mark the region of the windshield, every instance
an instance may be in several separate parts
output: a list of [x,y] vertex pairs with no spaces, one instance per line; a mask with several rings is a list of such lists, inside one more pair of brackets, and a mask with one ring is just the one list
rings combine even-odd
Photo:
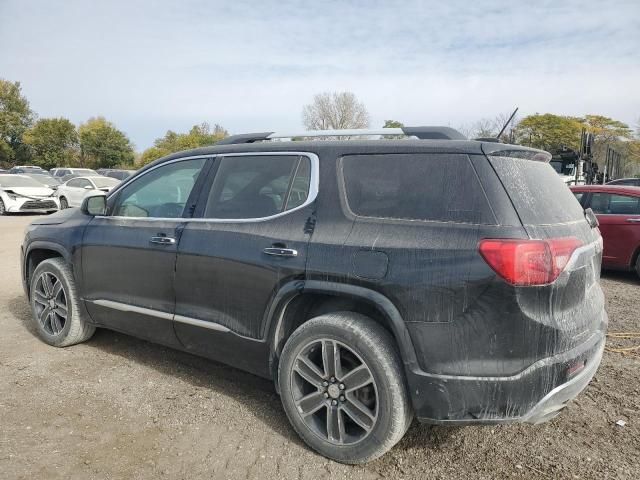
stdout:
[[43,184],[31,178],[17,175],[0,175],[0,187],[4,188],[21,187],[33,187],[42,188]]
[[100,177],[92,178],[93,182],[97,188],[102,188],[111,187],[116,185],[120,183],[120,181],[116,179],[106,177],[102,178]]
[[37,175],[33,174],[32,176],[30,173],[29,177],[45,185],[58,185],[60,182],[56,179],[48,175]]

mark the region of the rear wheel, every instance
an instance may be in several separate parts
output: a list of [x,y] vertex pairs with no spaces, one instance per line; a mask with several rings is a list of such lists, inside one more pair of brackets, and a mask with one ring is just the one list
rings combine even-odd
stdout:
[[278,378],[283,405],[289,419],[295,430],[310,447],[327,457],[343,463],[364,463],[383,455],[401,439],[410,423],[412,415],[401,362],[392,338],[387,331],[368,317],[350,312],[325,314],[306,322],[293,333],[284,347],[280,361]]
[[65,197],[61,197],[60,200],[60,209],[67,209],[69,206],[67,201]]
[[636,259],[635,269],[638,276],[640,276],[640,253]]
[[64,347],[88,340],[95,331],[95,327],[86,321],[79,306],[76,288],[71,269],[62,258],[53,258],[42,261],[36,268],[31,278],[30,301],[35,327],[41,339],[50,345]]

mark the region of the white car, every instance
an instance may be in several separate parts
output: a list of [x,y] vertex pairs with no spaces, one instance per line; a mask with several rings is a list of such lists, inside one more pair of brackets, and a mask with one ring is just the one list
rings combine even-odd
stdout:
[[121,182],[116,179],[97,175],[95,176],[85,176],[72,178],[57,188],[56,193],[59,200],[61,209],[72,207],[79,207],[86,196],[102,192],[108,192]]
[[26,212],[49,213],[59,210],[59,203],[54,191],[41,183],[25,175],[15,174],[0,174],[0,215],[13,212]]
[[83,176],[95,176],[99,174],[95,170],[86,168],[55,168],[48,171],[52,176],[57,178],[61,178],[68,175]]

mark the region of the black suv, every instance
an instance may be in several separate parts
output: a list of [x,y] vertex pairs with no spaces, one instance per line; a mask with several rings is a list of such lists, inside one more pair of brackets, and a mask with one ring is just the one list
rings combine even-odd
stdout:
[[[589,383],[602,357],[607,319],[599,281],[602,242],[594,215],[585,212],[552,168],[546,152],[486,141],[470,141],[444,126],[367,131],[330,131],[295,134],[249,134],[230,137],[214,146],[173,154],[146,166],[107,195],[86,198],[82,208],[66,210],[34,222],[27,230],[22,250],[24,284],[40,337],[53,346],[66,346],[87,340],[101,326],[211,358],[274,380],[291,424],[308,445],[329,458],[348,463],[366,462],[383,454],[401,439],[415,415],[420,422],[447,424],[538,422],[550,419]],[[383,139],[270,141],[277,138],[383,134]]]

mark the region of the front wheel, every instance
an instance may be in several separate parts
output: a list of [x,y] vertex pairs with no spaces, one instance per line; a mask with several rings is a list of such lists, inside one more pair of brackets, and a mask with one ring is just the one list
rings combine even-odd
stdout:
[[340,312],[320,316],[306,322],[293,333],[284,347],[280,361],[278,378],[282,401],[288,417],[295,430],[309,446],[324,456],[340,462],[352,464],[364,463],[383,455],[401,439],[411,422],[412,414],[401,361],[390,333],[369,318],[352,312]]
[[640,254],[639,254],[636,260],[635,269],[638,276],[640,277]]
[[69,208],[68,202],[67,201],[65,197],[61,197],[60,200],[60,210]]
[[2,216],[6,214],[6,208],[4,203],[2,199],[0,199],[0,216]]
[[38,265],[31,276],[30,293],[30,302],[35,326],[39,336],[45,342],[52,346],[63,347],[79,343],[88,340],[95,331],[95,327],[87,322],[81,310],[72,271],[68,264],[61,258],[51,258],[43,261]]

